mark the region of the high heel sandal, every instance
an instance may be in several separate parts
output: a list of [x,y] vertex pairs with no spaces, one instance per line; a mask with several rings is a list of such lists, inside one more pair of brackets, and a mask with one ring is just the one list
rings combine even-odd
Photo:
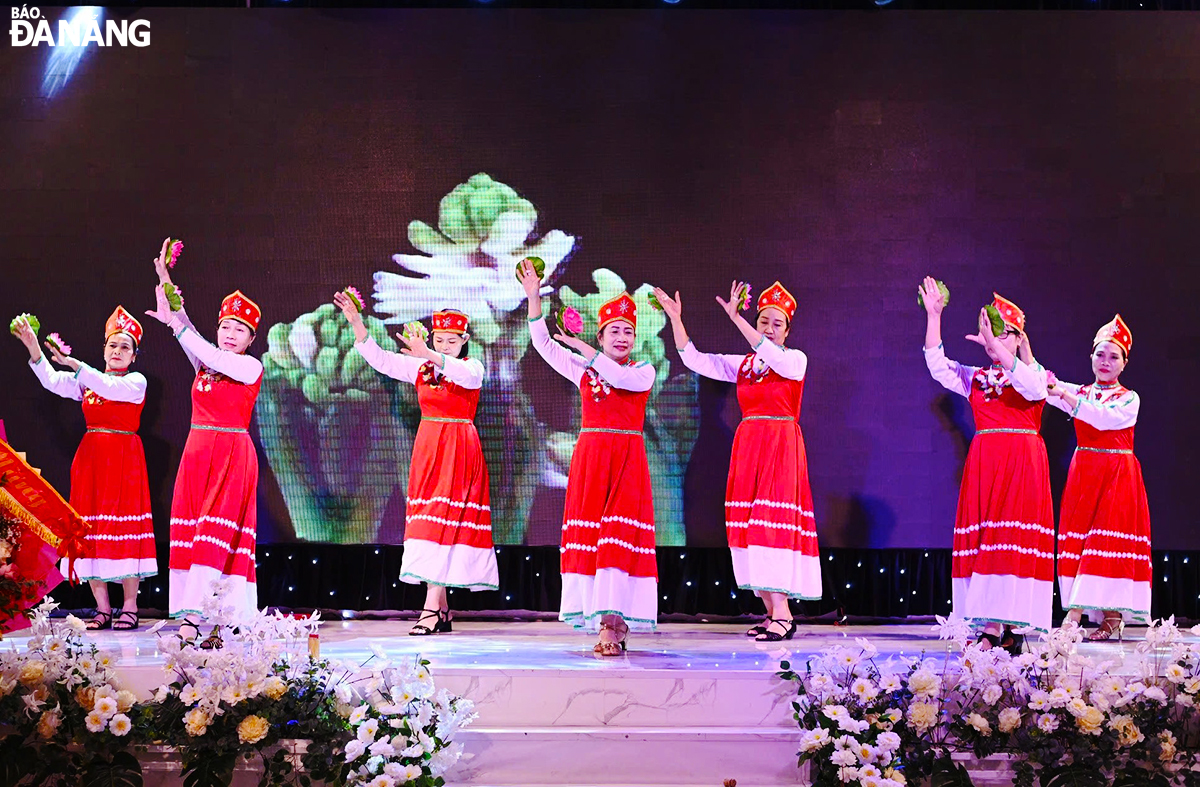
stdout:
[[1000,635],[991,634],[987,632],[981,632],[977,635],[976,644],[980,644],[986,641],[990,644],[990,649],[1002,648]]
[[[178,636],[185,645],[194,645],[199,635],[199,628],[197,624],[185,619],[180,624]],[[184,633],[185,628],[191,630],[191,634],[185,635]]]
[[607,630],[620,633],[620,639],[615,641],[607,641],[601,640],[594,647],[593,652],[602,656],[617,656],[627,650],[626,640],[629,630],[627,625],[614,626],[606,623],[600,623],[600,632]]
[[123,610],[113,618],[112,629],[115,631],[129,631],[137,629],[140,624],[140,618],[137,611]]
[[1119,616],[1105,616],[1099,628],[1088,636],[1089,641],[1099,642],[1108,641],[1114,636],[1121,643],[1124,626],[1124,622],[1123,617]]
[[766,631],[771,620],[769,616],[764,621],[764,623],[753,626],[745,632],[745,636],[750,637],[756,637]]
[[1016,633],[1011,628],[1004,630],[1004,635],[1001,641],[1000,647],[1015,657],[1021,655],[1024,649],[1024,636]]
[[[410,636],[427,636],[439,633],[448,633],[452,631],[451,620],[448,611],[422,609],[423,614],[418,618],[418,622],[408,632]],[[430,626],[420,622],[431,615],[434,617],[434,624]]]
[[[767,618],[770,622],[763,632],[755,638],[755,641],[762,642],[775,642],[792,639],[797,630],[797,625],[794,619],[783,619]],[[783,626],[784,630],[782,634],[775,631],[771,630],[770,626],[774,624],[779,624]]]
[[208,637],[199,644],[199,648],[203,650],[219,650],[223,648],[223,641],[219,626],[214,626]]
[[94,616],[86,622],[86,630],[91,631],[106,630],[111,628],[112,624],[113,616],[111,611],[107,612],[97,610]]

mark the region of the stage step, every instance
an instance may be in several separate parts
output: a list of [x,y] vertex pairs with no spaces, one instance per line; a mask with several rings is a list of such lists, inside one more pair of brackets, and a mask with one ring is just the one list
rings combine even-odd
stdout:
[[800,731],[723,726],[639,728],[583,727],[515,728],[471,727],[461,735],[467,754],[450,775],[452,787],[580,785],[660,787],[693,785],[720,786],[728,779],[757,787],[803,784],[795,756]]

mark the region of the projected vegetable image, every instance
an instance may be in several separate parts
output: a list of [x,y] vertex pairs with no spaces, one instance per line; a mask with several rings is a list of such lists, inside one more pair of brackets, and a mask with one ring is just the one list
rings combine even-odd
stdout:
[[[522,258],[539,257],[545,266],[543,291],[551,315],[571,306],[584,316],[583,337],[591,339],[597,306],[628,287],[617,273],[603,268],[590,271],[597,292],[579,293],[558,283],[577,238],[558,229],[536,234],[537,208],[512,188],[480,172],[457,186],[440,201],[436,227],[416,219],[408,224],[408,241],[419,253],[399,253],[392,256],[401,271],[380,271],[374,274],[374,316],[364,317],[371,333],[384,349],[398,349],[390,334],[412,320],[427,320],[435,310],[451,306],[467,313],[471,320],[469,350],[488,370],[476,418],[490,472],[493,532],[497,544],[527,543],[531,508],[540,488],[564,487],[578,421],[578,402],[573,396],[555,404],[573,413],[572,431],[555,431],[535,418],[531,396],[543,395],[522,379],[521,361],[529,347],[523,290],[513,271]],[[330,303],[287,323],[275,324],[269,333],[258,425],[264,450],[277,479],[298,539],[342,543],[375,541],[389,501],[406,486],[412,440],[420,418],[414,388],[374,373],[352,349],[353,334]],[[695,441],[698,412],[695,382],[688,373],[671,377],[660,332],[666,325],[665,317],[649,305],[649,284],[631,291],[640,309],[635,357],[656,365],[659,377],[647,409],[646,438],[654,488],[658,544],[684,545],[682,480]]]

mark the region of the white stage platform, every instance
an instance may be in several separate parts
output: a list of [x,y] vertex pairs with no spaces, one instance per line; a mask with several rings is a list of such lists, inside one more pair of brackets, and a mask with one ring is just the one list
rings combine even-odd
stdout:
[[[746,625],[681,623],[662,625],[656,634],[631,635],[628,654],[606,659],[592,653],[595,638],[556,622],[455,622],[455,632],[422,638],[406,636],[412,621],[386,621],[328,621],[321,626],[321,655],[346,660],[367,660],[374,644],[389,654],[420,654],[429,659],[436,683],[475,701],[480,718],[461,735],[467,749],[463,760],[448,776],[448,784],[463,787],[602,785],[719,785],[732,778],[742,787],[802,784],[795,758],[800,734],[792,716],[793,687],[773,676],[784,658],[796,664],[832,645],[866,637],[879,649],[880,657],[945,653],[948,643],[937,641],[928,625],[803,626],[793,641],[760,644],[744,636]],[[147,695],[164,680],[155,636],[147,633],[148,624],[136,633],[106,632],[91,635],[101,647],[119,654],[119,670],[129,687]],[[1109,656],[1132,654],[1134,642],[1081,645],[1081,653]],[[168,634],[177,627],[171,623],[159,634]]]

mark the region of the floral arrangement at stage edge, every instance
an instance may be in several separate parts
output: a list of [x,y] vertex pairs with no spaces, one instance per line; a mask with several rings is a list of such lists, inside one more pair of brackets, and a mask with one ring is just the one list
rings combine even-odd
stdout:
[[1118,663],[1083,657],[1077,651],[1082,631],[1072,623],[1046,636],[1031,651],[1014,658],[1000,649],[984,651],[967,642],[972,633],[962,620],[939,618],[938,633],[965,648],[961,654],[936,658],[878,659],[875,647],[860,637],[853,646],[837,646],[809,659],[800,670],[783,661],[780,676],[796,684],[795,716],[802,731],[798,763],[809,766],[812,783],[821,787],[846,784],[879,787],[931,783],[948,787],[972,785],[970,776],[955,754],[981,759],[997,753],[1012,756],[1015,787],[1087,787],[1200,784],[1200,645],[1184,642],[1172,618],[1154,622],[1136,649],[1136,673],[1127,677],[1110,672]]
[[472,702],[436,688],[426,661],[410,656],[393,662],[377,647],[368,663],[355,665],[310,656],[308,642],[320,620],[261,613],[235,622],[221,603],[228,589],[221,585],[204,611],[211,621],[238,624],[236,633],[226,633],[223,649],[207,651],[185,646],[173,635],[159,637],[168,679],[151,701],[140,702],[118,684],[113,657],[83,642],[84,622],[70,617],[64,622],[48,618],[55,605],[47,601],[35,611],[33,633],[25,652],[0,652],[0,773],[2,784],[89,783],[140,785],[143,777],[135,752],[150,743],[172,746],[181,753],[183,781],[193,787],[230,784],[238,758],[262,758],[264,785],[307,784],[438,787],[463,750],[453,737],[475,718]]
[[[18,566],[12,561],[17,551],[22,534],[22,524],[5,511],[0,510],[0,632],[4,631],[8,622],[24,614],[27,608],[36,600],[41,583],[22,577]],[[0,641],[4,637],[0,633]]]

